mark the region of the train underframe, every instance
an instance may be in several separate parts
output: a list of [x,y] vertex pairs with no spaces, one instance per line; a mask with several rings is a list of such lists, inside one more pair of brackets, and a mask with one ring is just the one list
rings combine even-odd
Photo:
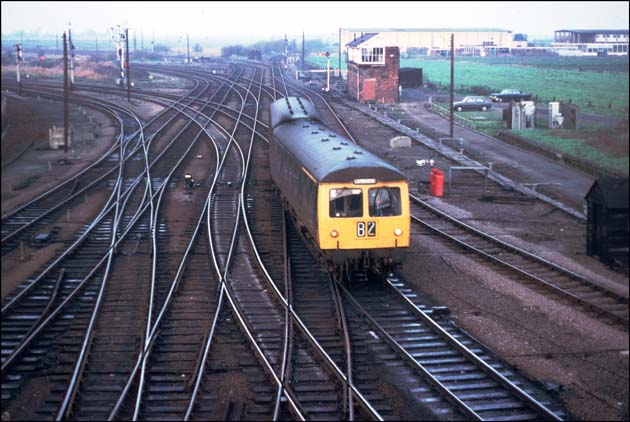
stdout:
[[406,249],[400,248],[367,249],[363,250],[355,249],[347,249],[325,250],[320,249],[315,238],[311,234],[305,226],[301,224],[293,213],[289,211],[289,214],[296,225],[305,243],[313,255],[319,259],[322,265],[327,271],[335,274],[342,280],[350,280],[358,278],[350,275],[362,272],[369,278],[369,276],[379,274],[397,269],[401,265],[404,260]]

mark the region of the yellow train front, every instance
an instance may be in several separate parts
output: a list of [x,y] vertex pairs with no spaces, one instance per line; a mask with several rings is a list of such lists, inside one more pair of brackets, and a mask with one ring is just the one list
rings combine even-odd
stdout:
[[408,186],[406,178],[398,169],[325,126],[314,107],[308,100],[298,97],[287,97],[272,103],[271,110],[273,135],[270,154],[272,178],[281,192],[285,204],[301,227],[304,234],[311,239],[320,255],[330,264],[336,267],[348,264],[357,267],[381,269],[401,262],[409,245],[410,229]]

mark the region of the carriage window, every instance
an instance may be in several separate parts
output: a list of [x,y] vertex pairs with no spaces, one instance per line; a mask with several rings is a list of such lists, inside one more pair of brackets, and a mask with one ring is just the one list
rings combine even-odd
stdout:
[[363,213],[362,211],[363,203],[362,189],[330,189],[329,216],[332,217],[361,217]]
[[381,187],[379,188],[373,188],[369,189],[369,210],[370,216],[396,216],[401,214],[400,188],[396,187],[396,188]]

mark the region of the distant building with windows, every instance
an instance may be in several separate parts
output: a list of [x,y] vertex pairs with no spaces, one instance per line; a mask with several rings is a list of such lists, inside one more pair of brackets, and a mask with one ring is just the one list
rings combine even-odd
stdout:
[[512,31],[498,28],[461,29],[453,28],[340,28],[340,45],[344,46],[366,34],[372,34],[377,33],[385,35],[394,45],[398,46],[401,54],[412,53],[416,54],[448,56],[450,54],[451,34],[454,34],[454,40],[456,55],[484,55],[509,54],[511,48],[515,46],[514,35]]
[[554,42],[551,46],[553,51],[561,55],[628,55],[629,35],[629,30],[605,30],[601,29],[589,30],[576,30],[563,29],[554,31]]

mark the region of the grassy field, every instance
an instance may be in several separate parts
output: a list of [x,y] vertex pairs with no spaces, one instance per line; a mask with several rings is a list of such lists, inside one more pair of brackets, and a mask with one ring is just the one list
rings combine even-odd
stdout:
[[[512,132],[526,139],[557,151],[565,155],[579,158],[583,160],[611,170],[616,173],[628,176],[630,164],[629,155],[629,134],[627,129],[619,128],[613,129],[606,127],[596,126],[584,127],[578,130],[556,129],[545,129],[546,120],[540,118],[536,123],[537,129],[516,130]],[[502,118],[502,113],[494,108],[487,112],[455,112],[455,114],[475,122],[476,130],[494,137],[498,131],[505,128]],[[437,103],[442,106],[448,108],[448,103]]]
[[[584,126],[578,131],[562,129],[554,130],[542,129],[547,122],[536,122],[540,129],[515,131],[520,136],[554,149],[564,154],[576,157],[627,175],[629,167],[629,139],[627,126],[629,94],[629,57],[559,57],[527,56],[523,57],[457,57],[455,64],[456,94],[460,96],[472,94],[484,95],[506,88],[516,88],[531,92],[539,102],[556,100],[577,103],[583,113],[618,116],[626,118],[626,128]],[[450,81],[450,59],[427,57],[419,59],[401,59],[401,67],[422,67],[425,81],[446,89]],[[489,112],[469,112],[455,113],[476,122],[476,130],[495,136],[497,131],[504,128],[501,114],[492,108]],[[309,61],[325,65],[325,57],[310,57]],[[337,66],[337,57],[331,58],[331,65]]]
[[[628,58],[586,57],[582,58],[548,57],[534,57],[526,61],[519,57],[505,58],[487,58],[456,58],[455,67],[455,89],[461,95],[473,93],[483,95],[506,88],[515,88],[532,93],[537,101],[557,101],[572,102],[579,105],[582,112],[598,114],[628,117],[629,87]],[[450,82],[450,60],[441,58],[424,58],[420,59],[401,59],[401,67],[421,67],[423,71],[424,81],[446,87]],[[594,59],[602,61],[597,63]]]
[[[598,57],[520,56],[518,57],[456,57],[455,66],[455,89],[457,95],[467,95],[471,94],[484,95],[507,88],[515,88],[533,93],[536,101],[547,102],[552,100],[577,103],[582,112],[627,117],[629,105],[629,57]],[[400,63],[400,67],[422,67],[424,81],[446,88],[450,82],[450,60],[446,58],[426,57],[424,58],[403,58]],[[326,67],[326,57],[310,56],[307,61]],[[337,68],[338,63],[337,56],[331,56],[331,67]],[[347,68],[342,58],[342,69]]]
[[575,157],[602,167],[614,170],[617,174],[622,174],[628,177],[630,164],[628,149],[628,132],[626,131],[624,136],[617,136],[613,134],[606,128],[591,128],[578,131],[561,129],[539,129],[517,130],[513,132],[528,139]]

